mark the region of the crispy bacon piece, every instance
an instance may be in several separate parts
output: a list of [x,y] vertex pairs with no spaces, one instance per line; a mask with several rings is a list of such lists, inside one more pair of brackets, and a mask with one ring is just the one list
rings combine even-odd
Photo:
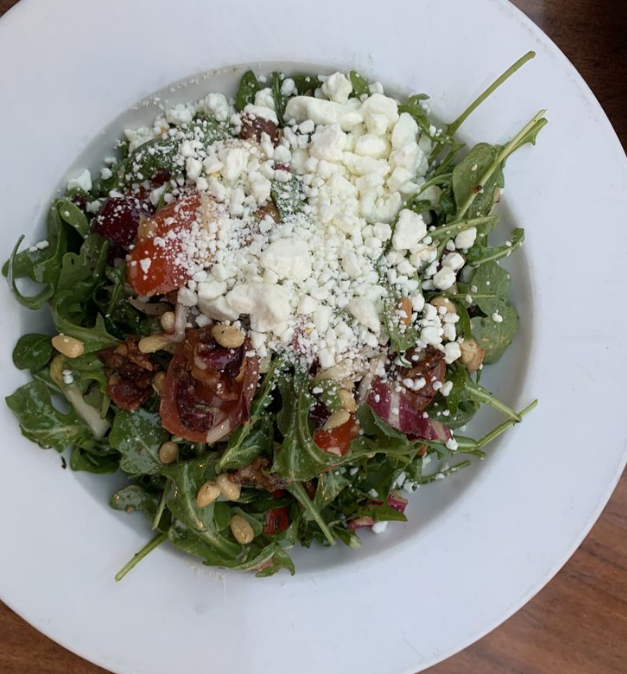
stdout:
[[126,338],[125,343],[118,346],[102,350],[98,354],[99,359],[103,362],[108,378],[107,394],[119,408],[129,411],[136,411],[152,396],[152,379],[160,367],[149,355],[141,353],[138,347],[139,338],[136,334]]

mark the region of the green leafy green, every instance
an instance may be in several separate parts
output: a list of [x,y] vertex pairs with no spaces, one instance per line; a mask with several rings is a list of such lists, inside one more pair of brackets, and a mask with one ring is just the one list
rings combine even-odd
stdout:
[[159,415],[148,411],[142,408],[135,412],[120,410],[116,413],[109,439],[110,445],[121,454],[120,468],[128,474],[134,476],[146,474],[151,475],[161,472],[163,465],[158,456],[160,446],[169,439],[169,435],[162,427]]
[[512,239],[505,244],[497,247],[481,246],[477,246],[472,248],[467,257],[467,262],[475,266],[484,265],[490,262],[494,262],[502,258],[509,257],[509,255],[522,245],[524,238],[524,230],[520,228],[515,228],[512,233]]
[[357,71],[353,70],[349,74],[350,81],[352,85],[353,89],[353,95],[359,98],[362,96],[370,96],[370,88],[367,80],[362,77]]
[[62,198],[55,201],[55,207],[61,220],[72,227],[84,238],[88,236],[90,228],[87,218],[83,211],[69,199]]
[[51,342],[51,337],[47,335],[30,333],[22,336],[16,345],[13,352],[13,362],[18,369],[40,370],[51,360],[53,348]]
[[471,319],[471,330],[473,336],[485,352],[484,363],[488,364],[496,362],[503,354],[511,343],[518,329],[519,321],[515,308],[509,303],[505,303],[500,306],[498,313],[501,319],[498,323],[492,316],[482,317],[475,317]]
[[274,100],[275,110],[279,124],[281,127],[285,125],[284,114],[287,103],[287,97],[281,93],[283,78],[281,74],[277,72],[273,72],[271,76],[271,88]]
[[252,70],[248,70],[241,78],[235,101],[235,107],[238,112],[241,112],[248,104],[254,104],[255,95],[261,88],[258,80],[255,74]]
[[279,387],[281,394],[282,408],[277,417],[277,424],[283,436],[282,446],[276,451],[272,471],[277,473],[280,477],[290,482],[299,482],[313,479],[325,469],[333,465],[338,460],[335,455],[324,452],[318,448],[313,439],[309,427],[309,412],[314,399],[309,392],[309,378],[307,374],[297,372],[292,379],[283,376],[279,381]]
[[7,404],[20,423],[20,427],[23,435],[43,448],[52,448],[61,452],[72,446],[79,446],[91,440],[92,436],[91,431],[73,410],[63,413],[53,406],[49,389],[43,382],[35,381],[18,388],[12,395],[6,398]]

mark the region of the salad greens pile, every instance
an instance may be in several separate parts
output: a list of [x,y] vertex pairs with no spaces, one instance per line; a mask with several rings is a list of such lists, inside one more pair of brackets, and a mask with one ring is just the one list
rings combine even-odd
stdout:
[[[29,373],[32,380],[6,399],[25,436],[42,447],[67,452],[71,469],[106,475],[122,470],[129,483],[111,497],[111,508],[125,512],[142,511],[150,521],[155,537],[118,573],[118,579],[165,540],[209,565],[270,575],[282,569],[295,570],[287,550],[298,544],[361,546],[357,528],[387,521],[405,521],[405,500],[397,490],[401,483],[409,491],[464,468],[472,457],[483,457],[486,445],[517,423],[535,406],[536,400],[517,413],[498,400],[480,383],[481,369],[458,361],[446,367],[446,380],[453,383],[447,396],[437,392],[428,409],[430,419],[450,429],[464,428],[483,404],[493,407],[505,417],[502,423],[482,438],[417,438],[397,430],[362,399],[354,414],[360,430],[341,457],[318,446],[312,413],[322,405],[328,414],[342,409],[336,385],[317,380],[277,354],[261,379],[246,419],[226,438],[211,446],[171,435],[160,418],[160,392],[156,386],[144,404],[132,411],[115,406],[109,394],[109,374],[99,353],[123,345],[130,334],[145,337],[160,331],[158,316],[148,314],[132,302],[124,260],[112,241],[95,232],[87,204],[107,198],[113,189],[124,193],[130,165],[149,179],[162,172],[176,172],[174,141],[167,135],[129,152],[127,143],[118,144],[118,162],[107,179],[97,179],[88,193],[77,187],[53,202],[48,215],[46,243],[22,250],[22,235],[3,270],[18,302],[33,311],[48,306],[57,333],[80,340],[84,349],[74,358],[55,349],[49,334],[24,334],[13,351],[14,366]],[[453,122],[437,132],[423,105],[426,95],[411,95],[398,110],[409,113],[434,143],[426,182],[402,207],[430,217],[430,235],[442,254],[447,240],[474,226],[479,234],[467,257],[468,266],[461,280],[447,292],[425,291],[427,301],[439,297],[450,301],[459,315],[458,333],[483,351],[483,364],[496,363],[511,343],[518,329],[518,316],[510,297],[510,275],[498,263],[523,244],[524,230],[516,228],[506,245],[491,246],[489,239],[499,217],[493,212],[504,184],[504,164],[522,145],[533,143],[546,121],[541,110],[504,146],[481,142],[466,150],[455,134],[471,113],[532,56],[532,52],[519,59]],[[224,473],[231,475],[251,467],[271,481],[273,488],[242,480],[238,500],[220,498],[200,507],[198,490]],[[397,306],[393,300],[386,311],[392,356],[400,361],[419,336],[411,329],[400,330],[391,317]],[[204,144],[231,136],[229,125],[201,114],[192,122]],[[273,197],[279,212],[301,207],[294,183],[274,185]],[[254,72],[244,74],[235,99],[238,111],[250,103],[261,86]],[[286,103],[279,72],[268,77],[281,127]],[[314,74],[291,75],[300,95],[310,95],[322,83]],[[249,524],[254,538],[239,543],[230,525],[237,514]],[[369,94],[369,83],[355,71],[349,73],[355,97]],[[154,364],[165,373],[174,354],[166,348],[154,353]],[[159,450],[170,440],[177,444],[176,461],[164,463]],[[431,185],[440,188],[438,205],[420,195]],[[28,295],[23,288],[36,285],[36,290]]]

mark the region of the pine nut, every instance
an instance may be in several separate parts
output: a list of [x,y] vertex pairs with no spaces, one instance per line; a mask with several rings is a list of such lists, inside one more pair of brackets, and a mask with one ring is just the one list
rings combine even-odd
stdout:
[[339,389],[339,395],[343,409],[350,413],[356,411],[356,402],[354,397],[351,392],[345,389]]
[[218,344],[226,348],[237,348],[241,347],[245,340],[245,334],[236,327],[228,325],[217,325],[212,328],[212,334]]
[[222,495],[229,501],[235,501],[240,498],[241,490],[241,486],[231,481],[226,473],[222,473],[216,479],[217,485]]
[[243,545],[249,544],[254,538],[254,532],[250,523],[242,516],[236,514],[231,518],[230,525],[231,530],[237,542]]
[[403,297],[399,300],[397,310],[403,314],[399,318],[399,322],[406,326],[410,324],[413,309],[411,299],[408,297]]
[[162,335],[152,335],[139,340],[138,347],[140,352],[146,354],[153,353],[163,349],[170,344],[170,340]]
[[84,351],[84,346],[83,342],[75,338],[60,334],[53,337],[51,341],[54,348],[65,357],[73,359],[83,355]]
[[331,430],[340,426],[346,423],[350,420],[350,415],[348,411],[344,409],[336,412],[331,415],[323,426],[323,430]]
[[171,334],[175,332],[175,324],[176,320],[174,312],[168,311],[162,314],[160,319],[160,323],[163,330],[167,333]]
[[443,307],[446,309],[446,313],[450,313],[454,314],[458,312],[457,311],[454,304],[447,298],[440,296],[433,298],[430,302],[433,306],[438,307]]
[[152,385],[154,390],[158,395],[162,395],[164,383],[165,383],[166,374],[162,371],[160,371],[155,374],[152,381]]
[[196,504],[198,508],[203,508],[214,502],[220,495],[221,491],[215,482],[211,481],[206,481],[200,488],[197,495]]
[[164,464],[169,464],[175,462],[178,457],[179,450],[179,446],[175,443],[171,441],[167,441],[161,445],[158,454],[160,461]]

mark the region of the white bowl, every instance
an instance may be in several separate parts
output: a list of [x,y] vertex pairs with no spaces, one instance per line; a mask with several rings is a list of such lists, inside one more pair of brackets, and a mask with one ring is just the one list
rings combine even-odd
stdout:
[[[385,3],[323,0],[306,8],[293,2],[264,0],[221,3],[105,0],[24,0],[0,22],[0,146],[1,248],[6,256],[20,232],[34,241],[53,191],[76,169],[96,165],[127,120],[137,122],[155,112],[144,106],[123,113],[148,94],[204,71],[208,75],[166,94],[174,101],[194,98],[212,90],[231,91],[242,69],[228,69],[234,64],[263,62],[262,70],[315,63],[320,70],[355,68],[403,93],[428,92],[436,116],[450,120],[495,76],[530,48],[539,55],[496,94],[464,125],[462,136],[469,141],[506,139],[540,108],[548,108],[549,126],[540,134],[538,147],[525,147],[508,162],[502,214],[507,226],[524,225],[528,235],[522,254],[511,259],[522,329],[510,353],[490,371],[488,383],[515,408],[539,396],[540,407],[489,451],[489,459],[453,477],[423,489],[413,498],[408,524],[391,527],[384,536],[366,536],[362,551],[306,549],[296,554],[297,575],[261,579],[207,569],[167,549],[158,549],[118,585],[112,576],[149,535],[145,522],[107,509],[113,480],[59,470],[59,457],[25,441],[8,409],[0,405],[0,420],[5,429],[0,504],[5,515],[0,553],[0,597],[38,629],[82,656],[123,674],[193,674],[205,668],[237,674],[300,672],[399,674],[425,668],[471,643],[508,617],[550,579],[584,537],[614,488],[626,459],[622,385],[627,370],[622,334],[627,324],[617,300],[625,281],[627,162],[615,135],[594,97],[558,49],[510,4],[497,0]],[[7,395],[25,379],[11,364],[11,350],[19,335],[47,320],[19,308],[2,282],[0,289],[0,394]],[[472,430],[478,433],[493,420],[484,413]]]

